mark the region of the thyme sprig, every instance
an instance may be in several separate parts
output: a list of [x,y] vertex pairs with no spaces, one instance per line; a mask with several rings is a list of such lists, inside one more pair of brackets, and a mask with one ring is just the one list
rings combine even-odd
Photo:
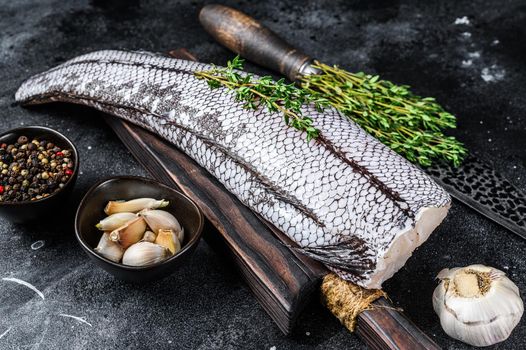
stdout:
[[462,143],[450,136],[444,135],[443,130],[456,127],[456,118],[451,114],[447,112],[431,97],[422,98],[413,94],[406,85],[397,85],[385,80],[380,80],[379,76],[367,75],[363,73],[351,73],[336,66],[329,66],[315,61],[314,67],[320,70],[322,74],[304,76],[300,82],[301,86],[306,92],[321,95],[328,100],[331,105],[358,124],[366,131],[398,153],[411,161],[426,166],[430,166],[433,160],[442,159],[450,162],[457,167],[461,162],[467,152]]
[[423,98],[413,94],[406,85],[396,85],[377,76],[367,75],[363,73],[351,73],[337,67],[315,62],[314,67],[320,70],[322,74],[304,76],[300,82],[300,87],[293,84],[287,84],[283,78],[275,82],[269,75],[257,79],[251,74],[242,72],[244,59],[236,57],[224,67],[214,67],[210,70],[194,73],[198,78],[205,79],[211,88],[218,88],[222,86],[234,91],[236,100],[244,102],[244,108],[257,110],[260,106],[265,106],[269,112],[281,112],[287,125],[306,133],[308,140],[317,138],[321,131],[314,127],[312,117],[302,115],[302,106],[313,103],[320,112],[326,106],[331,105],[359,125],[367,132],[409,160],[424,166],[430,166],[435,159],[446,160],[458,167],[467,153],[462,143],[450,136],[444,135],[443,130],[456,127],[456,118],[445,110],[431,97]]
[[210,70],[206,71],[200,71],[195,73],[196,77],[207,80],[208,85],[214,89],[222,86],[234,91],[236,100],[244,102],[244,108],[248,109],[257,110],[260,106],[264,106],[269,112],[282,112],[286,124],[302,132],[306,132],[307,140],[314,139],[318,137],[320,131],[313,126],[313,121],[311,117],[303,115],[302,110],[302,106],[313,103],[320,112],[325,104],[327,106],[327,101],[319,97],[319,94],[307,91],[298,87],[293,84],[287,84],[284,79],[280,79],[275,82],[271,76],[264,76],[257,79],[251,74],[242,72],[244,60],[238,56],[227,63],[227,67],[214,67]]

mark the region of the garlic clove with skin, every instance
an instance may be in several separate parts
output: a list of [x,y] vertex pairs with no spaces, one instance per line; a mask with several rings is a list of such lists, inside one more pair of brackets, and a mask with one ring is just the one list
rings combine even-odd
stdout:
[[158,231],[157,239],[156,237],[155,243],[160,245],[168,249],[172,255],[177,253],[181,248],[181,244],[180,244],[179,240],[173,230],[164,230],[162,229]]
[[124,253],[124,249],[117,243],[110,240],[108,232],[104,232],[97,246],[94,250],[96,252],[100,255],[114,262],[120,262],[121,259]]
[[140,216],[144,218],[148,225],[153,231],[158,233],[160,229],[161,230],[172,230],[176,234],[178,239],[181,244],[184,238],[184,231],[177,219],[170,213],[166,211],[162,210],[144,210],[139,213]]
[[488,346],[506,340],[522,317],[524,306],[517,287],[502,271],[482,265],[473,265],[462,268],[444,269],[437,275],[441,282],[433,292],[433,304],[435,312],[439,315],[442,327],[449,336],[474,346]]
[[164,199],[158,200],[151,198],[139,198],[127,201],[109,201],[105,207],[104,212],[108,215],[123,212],[129,212],[136,213],[142,210],[147,209],[155,209],[165,207],[170,203]]
[[141,240],[142,241],[151,242],[151,243],[155,242],[156,238],[156,236],[154,232],[148,230],[148,231],[145,232]]
[[135,219],[129,222],[115,230],[110,233],[109,236],[110,240],[117,242],[125,249],[126,249],[133,244],[139,242],[142,238],[146,230],[146,223],[142,217],[136,217]]
[[100,221],[96,226],[99,230],[104,231],[112,231],[122,226],[128,222],[136,218],[137,216],[136,214],[128,212],[124,212],[120,213],[116,213],[109,216]]
[[136,266],[144,266],[161,262],[171,255],[166,248],[154,243],[148,242],[139,242],[132,245],[125,251],[122,260],[123,265]]

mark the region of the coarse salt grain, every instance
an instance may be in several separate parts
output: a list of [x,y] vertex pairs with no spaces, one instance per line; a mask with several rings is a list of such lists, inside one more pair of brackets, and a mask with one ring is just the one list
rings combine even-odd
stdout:
[[469,25],[470,23],[470,21],[467,16],[463,16],[463,17],[456,18],[454,22],[455,25]]
[[468,67],[472,65],[473,61],[472,63],[472,60],[463,60],[462,62],[462,66],[464,67]]
[[482,69],[481,74],[481,78],[486,82],[494,82],[502,80],[505,76],[505,70],[501,68],[500,69],[497,65],[493,65],[490,67],[486,67]]
[[37,250],[41,248],[45,245],[45,242],[43,240],[39,240],[35,242],[31,245],[31,249],[33,250]]

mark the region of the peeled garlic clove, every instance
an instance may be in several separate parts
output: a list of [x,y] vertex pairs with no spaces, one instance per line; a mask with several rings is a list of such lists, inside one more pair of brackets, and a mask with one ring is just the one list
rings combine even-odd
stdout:
[[156,237],[155,243],[164,247],[168,249],[172,255],[178,252],[181,248],[181,246],[178,238],[174,232],[173,230],[164,230],[162,229],[158,231],[157,239]]
[[119,262],[124,254],[124,250],[118,243],[114,242],[109,239],[109,233],[105,232],[102,236],[97,246],[94,250],[96,252],[100,255],[114,262]]
[[107,215],[123,212],[129,212],[136,213],[144,209],[155,209],[165,207],[170,203],[164,199],[158,200],[151,198],[140,198],[127,201],[109,201],[107,205],[104,210]]
[[155,232],[159,232],[159,230],[172,230],[176,234],[178,239],[181,244],[184,238],[184,231],[176,218],[170,213],[166,211],[162,210],[144,210],[139,213],[145,220],[150,228]]
[[151,243],[155,242],[156,238],[156,236],[154,232],[150,231],[146,231],[143,236],[141,240],[142,241],[151,242]]
[[113,242],[117,242],[125,249],[126,249],[133,244],[139,242],[142,238],[146,230],[146,223],[142,217],[138,217],[133,220],[128,222],[124,225],[115,230],[110,233],[109,237]]
[[137,216],[136,214],[128,212],[124,212],[120,213],[116,213],[109,216],[99,222],[96,226],[99,230],[104,231],[112,231],[122,226],[128,222],[136,218]]
[[442,327],[449,336],[474,346],[489,346],[506,340],[522,317],[524,306],[517,287],[513,282],[506,277],[505,273],[497,269],[481,265],[473,265],[462,268],[443,269],[437,277],[442,281],[435,290],[433,296],[433,304],[435,312],[439,315]]
[[162,261],[166,259],[170,254],[166,248],[154,243],[148,242],[139,242],[132,245],[126,250],[122,259],[122,263],[126,265],[135,266],[143,266],[157,263]]

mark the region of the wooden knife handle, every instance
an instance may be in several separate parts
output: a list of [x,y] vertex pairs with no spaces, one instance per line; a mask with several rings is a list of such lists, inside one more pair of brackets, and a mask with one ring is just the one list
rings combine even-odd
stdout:
[[273,32],[251,17],[242,12],[226,6],[215,4],[211,4],[203,7],[199,15],[199,19],[205,30],[220,43],[239,55],[251,61],[275,71],[279,72],[293,81],[297,80],[305,67],[309,67],[312,59],[289,44]]
[[404,350],[408,349],[415,350],[439,350],[442,348],[437,344],[413,323],[410,319],[397,309],[386,298],[381,298],[373,303],[374,308],[363,312],[359,315],[355,332],[367,345],[371,350]]

